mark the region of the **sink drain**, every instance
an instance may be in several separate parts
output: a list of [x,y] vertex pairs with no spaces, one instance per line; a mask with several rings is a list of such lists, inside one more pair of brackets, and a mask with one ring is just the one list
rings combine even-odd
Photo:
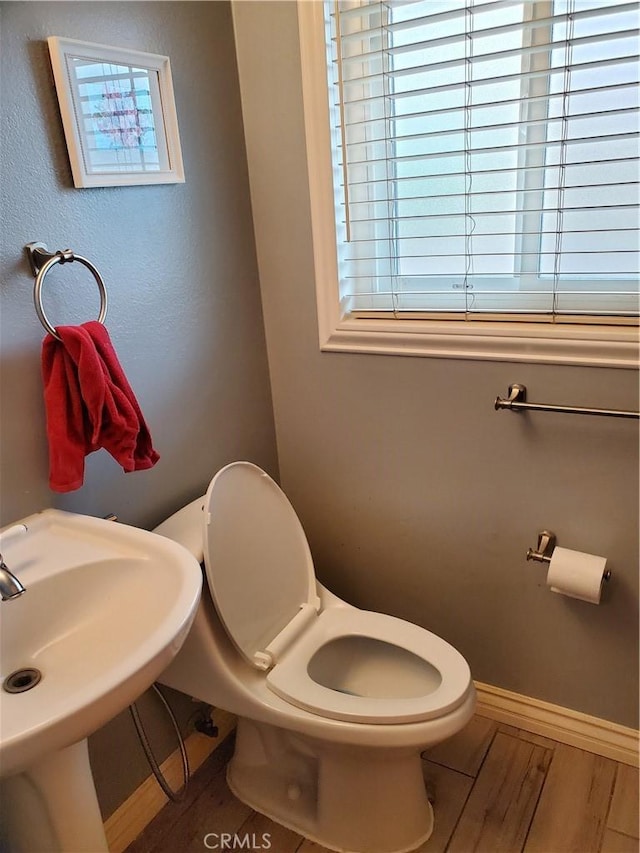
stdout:
[[15,694],[25,692],[36,686],[40,682],[42,675],[38,669],[32,668],[28,668],[15,671],[5,678],[2,685],[2,689],[9,693]]

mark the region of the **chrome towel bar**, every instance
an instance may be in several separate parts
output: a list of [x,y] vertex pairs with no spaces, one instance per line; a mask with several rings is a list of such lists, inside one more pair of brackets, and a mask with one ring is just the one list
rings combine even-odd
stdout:
[[69,249],[53,253],[49,252],[45,244],[38,242],[33,242],[26,245],[30,264],[35,279],[34,290],[34,303],[36,312],[41,323],[47,332],[57,339],[61,340],[46,316],[42,302],[42,287],[46,276],[52,267],[58,263],[62,264],[76,261],[84,266],[92,273],[100,293],[100,310],[97,322],[103,323],[107,313],[108,301],[106,289],[102,277],[94,265],[85,258],[74,253]]
[[640,419],[640,413],[631,411],[580,407],[530,403],[526,401],[526,386],[519,384],[509,385],[508,398],[497,397],[494,406],[496,410],[505,409],[516,411],[530,410],[605,416],[621,418],[627,418]]

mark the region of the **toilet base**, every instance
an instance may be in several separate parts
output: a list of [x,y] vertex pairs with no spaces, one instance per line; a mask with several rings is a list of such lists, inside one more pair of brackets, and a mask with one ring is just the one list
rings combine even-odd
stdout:
[[246,719],[238,719],[235,753],[227,768],[227,780],[232,793],[253,809],[325,847],[344,853],[406,853],[417,848],[429,838],[433,829],[433,811],[427,798],[419,752],[415,749],[380,749],[328,743]]

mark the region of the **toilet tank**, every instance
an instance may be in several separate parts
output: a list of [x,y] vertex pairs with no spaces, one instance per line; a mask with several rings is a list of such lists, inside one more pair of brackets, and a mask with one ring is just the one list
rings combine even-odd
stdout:
[[190,503],[175,513],[153,530],[154,532],[179,543],[193,554],[202,566],[204,557],[203,538],[203,517],[205,496],[201,496]]

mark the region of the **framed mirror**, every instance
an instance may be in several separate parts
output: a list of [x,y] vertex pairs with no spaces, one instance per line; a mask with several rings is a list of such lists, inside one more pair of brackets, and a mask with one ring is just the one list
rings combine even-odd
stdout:
[[97,187],[185,182],[169,58],[164,56],[52,36],[47,39],[75,187]]

